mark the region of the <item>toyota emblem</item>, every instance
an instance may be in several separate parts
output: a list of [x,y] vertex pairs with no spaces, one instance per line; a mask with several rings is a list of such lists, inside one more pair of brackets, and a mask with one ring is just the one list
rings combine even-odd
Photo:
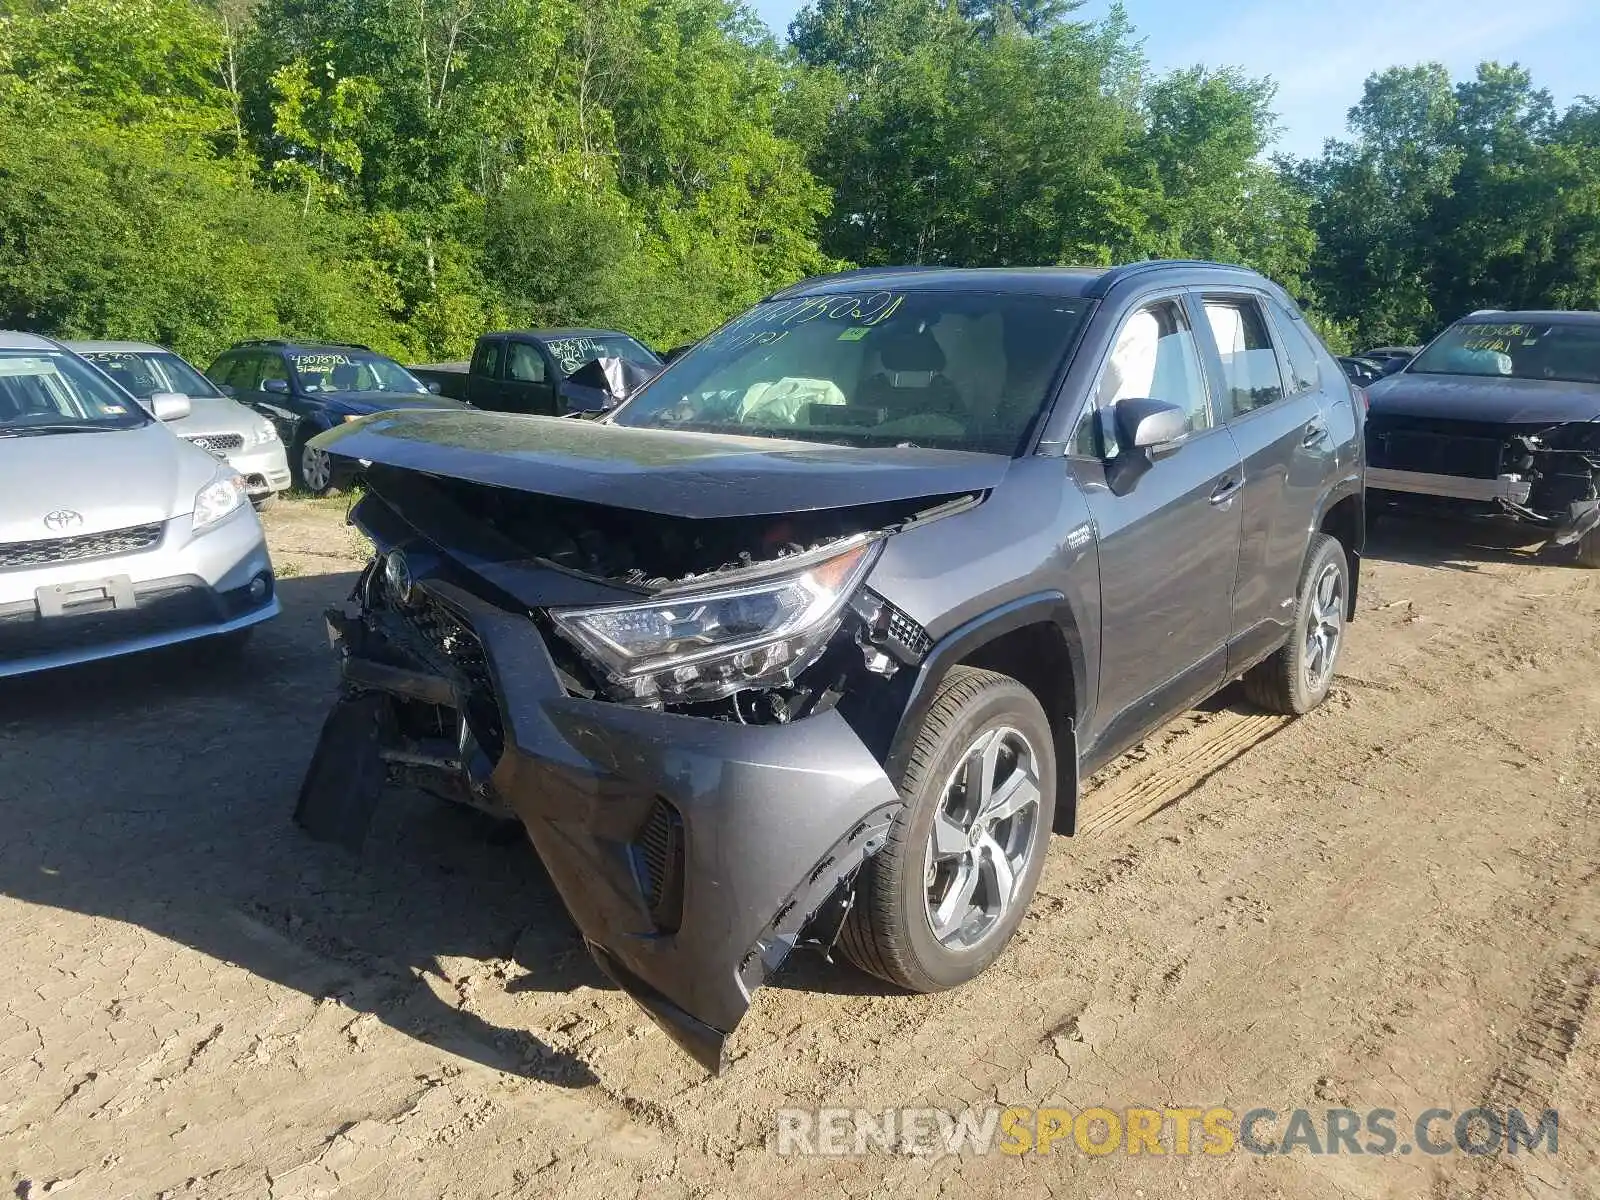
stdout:
[[81,514],[73,510],[65,509],[58,509],[47,514],[43,519],[44,525],[51,531],[60,532],[79,527],[83,524],[83,518]]

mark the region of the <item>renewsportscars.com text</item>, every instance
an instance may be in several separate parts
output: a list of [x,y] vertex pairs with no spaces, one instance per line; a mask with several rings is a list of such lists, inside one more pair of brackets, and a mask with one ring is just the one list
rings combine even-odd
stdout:
[[990,1107],[953,1111],[932,1108],[868,1109],[778,1109],[775,1146],[778,1155],[863,1156],[872,1154],[941,1155],[1038,1154],[1221,1156],[1242,1152],[1258,1155],[1491,1155],[1557,1151],[1560,1120],[1556,1109],[1528,1115],[1520,1110],[1428,1108],[1408,1122],[1391,1109],[1291,1109],[1206,1107],[1122,1108]]

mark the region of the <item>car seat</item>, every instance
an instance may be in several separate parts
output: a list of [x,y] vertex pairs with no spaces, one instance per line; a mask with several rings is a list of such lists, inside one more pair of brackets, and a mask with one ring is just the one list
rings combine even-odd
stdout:
[[346,392],[360,390],[361,374],[360,367],[354,363],[339,363],[333,367],[329,375],[329,390],[336,392]]
[[876,348],[882,369],[867,378],[856,404],[881,408],[890,420],[912,415],[935,414],[946,415],[964,421],[966,416],[958,390],[943,373],[946,362],[944,352],[930,332],[920,331],[892,334]]

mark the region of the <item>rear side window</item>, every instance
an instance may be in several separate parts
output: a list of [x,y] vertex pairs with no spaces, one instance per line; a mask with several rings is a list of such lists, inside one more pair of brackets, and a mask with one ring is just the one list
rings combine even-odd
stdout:
[[237,391],[252,391],[257,389],[259,380],[262,355],[258,353],[243,353],[237,357],[229,373],[228,381]]
[[498,378],[500,373],[500,365],[503,343],[495,338],[479,342],[470,366],[471,373],[492,378]]
[[1303,320],[1295,318],[1278,305],[1271,305],[1270,314],[1281,344],[1285,350],[1288,390],[1291,395],[1320,388],[1321,376],[1319,357],[1310,331]]
[[1255,301],[1244,299],[1206,299],[1204,309],[1222,364],[1226,400],[1233,416],[1240,416],[1283,399],[1284,387],[1277,356],[1260,307]]
[[225,354],[217,359],[206,372],[206,376],[214,383],[235,386],[239,386],[240,380],[232,378],[242,360],[239,355]]

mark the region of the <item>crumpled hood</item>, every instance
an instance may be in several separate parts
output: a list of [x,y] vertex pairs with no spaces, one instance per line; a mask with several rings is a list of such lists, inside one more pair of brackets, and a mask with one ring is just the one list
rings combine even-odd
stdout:
[[[195,493],[219,473],[220,465],[213,457],[154,422],[135,429],[0,438],[0,477],[6,484],[0,495],[0,542],[30,541],[98,532],[156,522],[192,512]],[[44,524],[45,515],[60,511],[76,513],[82,521],[54,529]]]
[[1405,371],[1375,383],[1367,389],[1373,414],[1491,423],[1531,425],[1600,419],[1600,385],[1491,376],[1423,375]]
[[869,448],[627,427],[576,420],[475,412],[384,413],[319,434],[312,444],[340,456],[520,491],[672,516],[699,518],[776,515],[992,489],[1005,478],[1012,461],[1004,456],[935,449]]

